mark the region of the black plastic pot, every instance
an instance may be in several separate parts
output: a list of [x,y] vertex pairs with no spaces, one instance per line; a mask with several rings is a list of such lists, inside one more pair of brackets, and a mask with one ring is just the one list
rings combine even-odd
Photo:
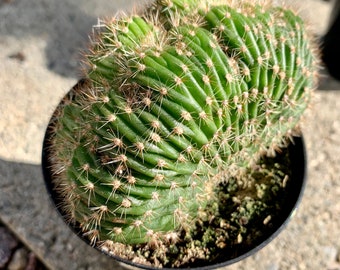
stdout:
[[[295,214],[302,197],[306,181],[306,152],[303,137],[293,137],[293,141],[288,147],[288,153],[291,165],[291,180],[286,189],[287,193],[285,199],[281,212],[271,228],[267,229],[263,237],[252,246],[248,246],[243,248],[237,249],[236,254],[232,259],[228,258],[225,260],[221,260],[211,263],[211,265],[204,266],[194,265],[189,268],[201,270],[213,269],[233,264],[254,254],[272,241],[286,226]],[[47,190],[53,203],[65,222],[73,231],[76,234],[87,243],[90,244],[89,239],[84,238],[80,229],[76,224],[71,224],[66,221],[65,214],[60,207],[60,196],[56,191],[52,181],[51,163],[49,157],[49,142],[52,135],[51,122],[56,121],[55,114],[54,114],[46,131],[43,144],[42,159],[42,168]],[[107,255],[118,261],[137,267],[145,269],[160,269],[131,262],[108,253]],[[86,82],[82,80],[72,89],[83,86],[81,85]],[[174,268],[161,268],[164,269],[176,269]],[[95,247],[97,250],[102,251]]]

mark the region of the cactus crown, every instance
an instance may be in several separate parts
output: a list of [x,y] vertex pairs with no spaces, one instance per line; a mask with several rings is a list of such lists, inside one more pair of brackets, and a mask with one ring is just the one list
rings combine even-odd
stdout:
[[97,242],[107,249],[114,241],[128,244],[151,243],[174,240],[179,229],[189,231],[208,203],[215,199],[214,188],[229,176],[238,174],[245,168],[258,159],[261,153],[271,151],[283,145],[284,139],[292,133],[309,102],[315,82],[316,58],[306,33],[303,21],[290,10],[246,1],[172,0],[157,0],[146,13],[128,16],[103,22],[86,58],[88,83],[80,89],[60,108],[53,141],[55,181],[65,199],[64,209],[69,213],[70,220],[78,222],[85,233],[93,243]]

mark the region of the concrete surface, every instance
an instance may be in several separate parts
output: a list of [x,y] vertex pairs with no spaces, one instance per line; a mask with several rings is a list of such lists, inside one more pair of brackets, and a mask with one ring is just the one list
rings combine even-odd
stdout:
[[[79,50],[84,48],[92,25],[96,24],[97,16],[109,16],[120,10],[131,10],[132,6],[138,0],[116,0],[112,1],[98,0],[0,0],[0,218],[51,269],[126,269],[115,262],[86,245],[72,234],[54,210],[45,191],[40,165],[41,147],[46,125],[53,110],[61,98],[77,81],[81,75],[78,71]],[[306,117],[303,129],[309,158],[308,168],[309,180],[301,206],[286,230],[282,233],[269,245],[255,255],[226,269],[234,270],[241,269],[279,270],[283,269],[340,270],[340,142],[340,84],[332,80],[326,75],[322,75],[320,86],[315,95],[315,104]],[[327,27],[331,3],[319,0],[305,0],[301,10],[309,19],[316,35],[321,36]]]

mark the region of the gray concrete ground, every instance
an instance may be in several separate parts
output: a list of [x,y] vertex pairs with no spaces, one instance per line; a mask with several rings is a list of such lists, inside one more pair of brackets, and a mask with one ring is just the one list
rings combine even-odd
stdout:
[[[84,48],[92,25],[96,24],[97,16],[109,16],[122,9],[131,10],[132,6],[137,0],[92,1],[88,0],[0,0],[0,219],[51,269],[126,269],[115,262],[86,245],[74,235],[70,231],[53,209],[44,186],[40,165],[41,147],[46,125],[53,110],[61,98],[77,81],[81,75],[78,70],[79,49]],[[226,269],[252,269],[279,270],[283,269],[340,270],[340,187],[339,182],[340,170],[340,85],[326,75],[322,75],[319,90],[316,91],[314,104],[306,117],[303,129],[308,151],[308,183],[302,203],[296,215],[285,230],[269,245],[255,255]],[[300,9],[309,19],[316,35],[322,35],[326,28],[331,7],[329,3],[321,0],[305,0]]]

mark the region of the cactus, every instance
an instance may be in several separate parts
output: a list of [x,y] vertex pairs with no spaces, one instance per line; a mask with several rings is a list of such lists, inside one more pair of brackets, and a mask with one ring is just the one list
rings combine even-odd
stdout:
[[263,153],[270,153],[283,146],[287,138],[294,132],[304,111],[309,104],[315,83],[315,75],[317,63],[315,51],[306,33],[304,22],[291,10],[253,2],[239,1],[158,0],[145,12],[101,22],[100,29],[93,39],[90,52],[86,55],[87,71],[87,82],[74,92],[60,108],[55,122],[53,139],[51,143],[54,177],[57,188],[64,198],[63,207],[70,221],[77,222],[91,242],[107,250],[116,242],[131,245],[146,243],[152,245],[177,241],[180,231],[190,232],[197,220],[204,217],[204,210],[217,198],[215,188],[229,177],[237,177],[258,160]]

